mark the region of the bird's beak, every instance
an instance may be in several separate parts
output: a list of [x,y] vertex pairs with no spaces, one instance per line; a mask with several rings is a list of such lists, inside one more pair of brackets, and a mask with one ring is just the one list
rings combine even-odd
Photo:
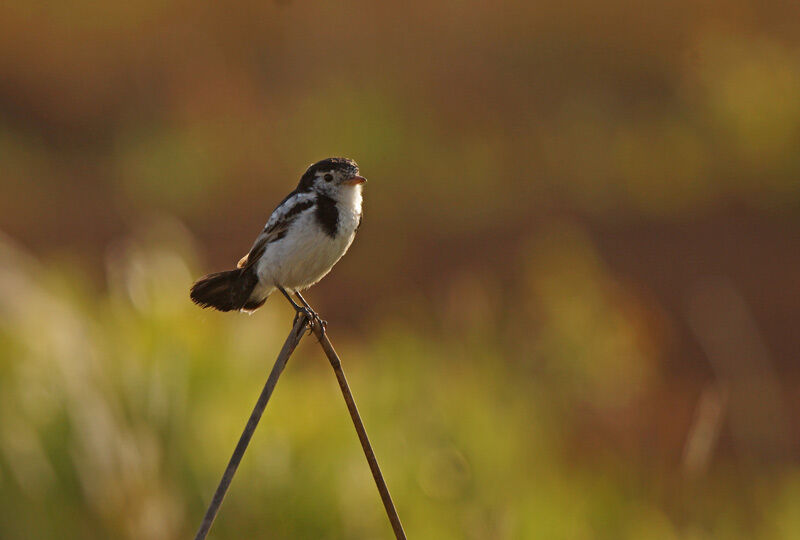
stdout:
[[367,179],[361,176],[355,176],[343,182],[343,184],[350,185],[355,185],[362,184],[368,181],[367,180]]

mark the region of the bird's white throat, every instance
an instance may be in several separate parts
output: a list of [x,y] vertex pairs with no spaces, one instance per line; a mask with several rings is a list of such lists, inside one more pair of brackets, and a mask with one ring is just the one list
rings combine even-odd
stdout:
[[341,209],[344,210],[350,211],[357,215],[360,215],[362,211],[362,186],[360,185],[347,186],[340,190],[339,196],[337,201],[339,204]]

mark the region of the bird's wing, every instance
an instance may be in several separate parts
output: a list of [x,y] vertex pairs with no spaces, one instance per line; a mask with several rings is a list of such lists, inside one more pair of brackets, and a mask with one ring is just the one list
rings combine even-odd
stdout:
[[285,236],[291,224],[299,217],[301,213],[311,208],[315,203],[313,194],[305,193],[293,193],[288,196],[273,212],[263,230],[255,242],[249,253],[237,262],[237,268],[247,268],[253,265],[263,254],[270,243],[280,240]]

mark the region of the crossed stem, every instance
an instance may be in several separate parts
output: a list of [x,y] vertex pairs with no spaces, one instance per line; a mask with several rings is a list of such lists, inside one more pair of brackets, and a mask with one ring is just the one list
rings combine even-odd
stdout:
[[327,326],[327,321],[321,319],[300,293],[299,291],[295,291],[294,293],[304,306],[298,305],[292,298],[290,294],[280,285],[276,285],[277,288],[290,303],[296,312],[294,322],[296,322],[301,313],[305,314],[310,323],[309,330],[311,331],[314,326],[317,325],[321,328],[323,335]]
[[378,464],[346,378],[339,358],[326,334],[326,324],[298,292],[294,292],[304,306],[297,305],[283,287],[277,287],[296,310],[293,327],[283,346],[273,367],[211,501],[194,540],[205,540],[208,534],[245,451],[270,398],[279,377],[292,353],[304,335],[307,328],[316,335],[322,348],[333,368],[352,420],[395,535],[398,540],[407,540],[404,531],[389,491]]

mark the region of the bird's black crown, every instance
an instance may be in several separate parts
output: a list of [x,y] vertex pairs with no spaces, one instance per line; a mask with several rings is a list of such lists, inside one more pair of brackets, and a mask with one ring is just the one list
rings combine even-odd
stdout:
[[333,171],[345,173],[349,176],[354,176],[358,174],[359,170],[357,163],[349,158],[339,157],[331,157],[317,162],[309,166],[301,178],[299,186],[300,191],[310,188],[316,175],[321,172],[326,172]]
[[338,171],[355,174],[358,174],[358,166],[355,161],[347,158],[339,157],[332,157],[317,162],[309,166],[305,174],[311,174],[312,176],[318,172],[334,171]]

